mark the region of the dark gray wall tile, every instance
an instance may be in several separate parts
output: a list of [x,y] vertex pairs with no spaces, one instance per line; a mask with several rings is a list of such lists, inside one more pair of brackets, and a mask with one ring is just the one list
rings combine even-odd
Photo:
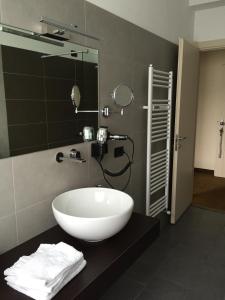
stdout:
[[75,64],[74,60],[66,58],[60,57],[51,57],[43,59],[44,75],[44,76],[51,77],[57,77],[66,79],[70,79],[74,80],[75,78]]
[[17,149],[14,150],[13,148],[10,152],[11,152],[10,155],[13,156],[21,155],[26,154],[33,152],[41,151],[46,150],[49,148],[47,147],[49,146],[45,145],[40,146],[42,145],[39,146],[29,147]]
[[118,17],[87,2],[86,5],[86,29],[87,33],[97,36],[100,40],[100,42],[90,41],[87,42],[89,45],[100,49],[109,55],[111,55],[118,58],[122,57],[127,60],[132,60],[133,56],[132,32],[134,25]]
[[71,98],[71,94],[72,88],[74,84],[74,80],[54,78],[45,78],[46,96],[47,101],[54,100],[63,100],[61,101],[70,100]]
[[41,53],[17,48],[14,47],[2,46],[2,52],[3,68],[3,72],[11,73],[26,74],[41,76],[42,76],[42,66]]
[[73,139],[78,134],[77,129],[77,123],[75,120],[73,121],[58,122],[50,123],[48,125],[48,143],[51,144],[55,142],[59,142]]
[[16,74],[12,74],[6,73],[4,74],[5,92],[6,99],[22,99],[43,100],[45,96],[44,95],[44,88],[43,79],[40,77],[32,76],[28,76]]
[[9,137],[10,149],[14,150],[18,148],[23,148],[47,145],[47,135],[46,124],[28,124],[30,125],[25,125],[15,126],[13,125],[9,126]]
[[88,80],[90,81],[85,80],[83,84],[83,88],[81,96],[81,103],[79,109],[93,110],[97,110],[98,108],[98,82],[96,77],[96,80]]
[[[99,83],[101,98],[101,102],[105,104],[109,104],[112,105],[112,100],[111,95],[113,91],[114,88],[118,85],[122,83],[131,86],[132,72],[132,64],[126,62],[128,61],[124,60],[122,56],[119,58],[106,54],[100,56],[99,63],[100,66],[99,71]],[[122,117],[121,120],[122,122]]]
[[78,136],[77,137],[73,137],[73,139],[64,140],[56,142],[50,143],[48,145],[48,149],[51,149],[64,146],[73,145],[78,143],[82,143],[82,138]]
[[66,100],[68,101],[48,101],[47,104],[47,121],[50,122],[57,122],[70,121],[75,120],[76,117],[74,112],[74,108],[71,100]]
[[32,123],[37,123],[44,122],[46,121],[46,117],[45,102],[43,101],[36,101],[26,100],[28,101],[20,100],[8,100],[10,101],[6,101],[7,111],[8,124],[10,125]]

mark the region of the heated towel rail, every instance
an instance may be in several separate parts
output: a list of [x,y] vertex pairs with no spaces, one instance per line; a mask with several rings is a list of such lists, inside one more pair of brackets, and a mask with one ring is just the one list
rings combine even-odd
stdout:
[[[168,208],[169,196],[169,183],[170,161],[171,130],[172,87],[173,85],[173,72],[167,72],[155,69],[150,64],[149,69],[148,96],[148,105],[142,108],[147,110],[147,150],[146,181],[146,215],[154,217],[163,211],[169,212]],[[155,92],[160,89],[165,89],[169,92],[166,93],[167,97],[163,99],[155,99]],[[157,94],[161,94],[159,90]]]

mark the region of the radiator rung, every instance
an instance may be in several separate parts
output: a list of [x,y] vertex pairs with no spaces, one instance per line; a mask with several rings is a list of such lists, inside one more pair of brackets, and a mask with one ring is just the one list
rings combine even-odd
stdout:
[[156,164],[152,166],[151,167],[152,170],[154,170],[161,166],[163,166],[167,164],[167,160],[163,161],[160,161]]
[[164,177],[160,179],[154,183],[151,183],[151,191],[155,190],[157,188],[162,185],[165,185],[167,180],[167,176],[164,176]]
[[168,99],[153,99],[152,101],[153,105],[156,101],[156,103],[162,102],[163,103],[167,103],[171,101]]
[[163,152],[159,154],[158,155],[153,157],[152,155],[151,162],[155,162],[154,161],[159,159],[159,158],[168,156],[168,152],[167,151]]
[[156,129],[167,128],[167,124],[163,124],[165,125],[152,126],[152,131]]
[[161,154],[162,153],[167,152],[167,149],[163,149],[165,150],[162,150],[158,152],[152,154],[151,156],[152,158]]
[[163,196],[157,200],[150,206],[150,210],[154,211],[158,206],[166,200],[166,195]]
[[158,175],[153,178],[151,178],[151,182],[150,180],[151,183],[151,187],[156,182],[159,180],[160,180],[164,178],[167,178],[169,174],[168,172],[163,170],[163,172],[162,173]]
[[170,88],[170,85],[165,85],[157,84],[153,84],[153,87],[162,88],[166,88],[166,89]]
[[153,69],[153,74],[158,74],[162,75],[169,76],[170,73],[168,72],[163,71],[155,69]]
[[165,169],[164,165],[160,166],[162,167],[157,168],[154,170],[152,170],[150,180],[152,177],[153,176],[157,176],[157,173],[162,171],[163,170],[167,171],[166,170],[168,171],[168,169]]
[[166,187],[166,186],[167,185],[163,184],[153,190],[151,190],[151,195],[152,195],[156,192]]
[[160,163],[162,163],[168,160],[168,156],[163,156],[165,157],[160,157],[156,160],[152,162],[151,161],[151,166],[153,169],[155,165],[156,166]]
[[166,140],[169,138],[167,137],[162,137],[164,138],[159,138],[151,141],[153,142],[153,143]]

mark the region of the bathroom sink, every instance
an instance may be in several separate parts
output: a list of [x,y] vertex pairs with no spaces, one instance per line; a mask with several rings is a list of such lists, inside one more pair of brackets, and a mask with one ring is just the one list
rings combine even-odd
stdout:
[[56,220],[63,230],[74,237],[87,241],[94,242],[106,239],[118,233],[127,223],[131,216],[133,208],[133,199],[128,194],[114,189],[89,187],[91,188],[84,188],[72,190],[64,193],[58,196],[53,200],[52,205],[53,212]]

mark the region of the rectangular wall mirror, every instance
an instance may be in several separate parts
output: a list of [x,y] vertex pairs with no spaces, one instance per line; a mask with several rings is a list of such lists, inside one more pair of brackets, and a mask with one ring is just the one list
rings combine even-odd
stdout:
[[81,113],[75,114],[75,110],[71,98],[71,93],[74,86],[78,86],[81,96],[79,110],[98,110],[98,50],[89,48],[66,41],[59,41],[47,38],[30,32],[5,25],[0,25],[0,158],[23,154],[57,147],[82,142],[82,138],[79,134],[82,130],[83,126],[92,126],[97,129],[98,123],[98,113]]

